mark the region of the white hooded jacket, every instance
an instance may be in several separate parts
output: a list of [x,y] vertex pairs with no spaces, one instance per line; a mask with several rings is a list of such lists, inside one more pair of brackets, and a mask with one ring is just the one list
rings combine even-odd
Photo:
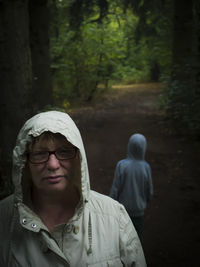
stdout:
[[[49,111],[37,115],[27,121],[19,133],[16,145],[13,152],[13,181],[15,188],[14,194],[0,202],[0,266],[3,267],[59,267],[64,266],[81,267],[89,266],[98,267],[111,266],[115,267],[124,266],[131,266],[144,267],[146,264],[142,248],[135,230],[123,206],[109,197],[90,190],[89,176],[85,152],[81,136],[78,129],[72,119],[65,113],[54,111]],[[79,149],[81,172],[79,184],[81,193],[81,200],[76,209],[74,216],[65,224],[58,226],[54,236],[50,233],[39,217],[33,211],[30,206],[24,200],[24,196],[30,193],[24,170],[27,158],[25,154],[28,144],[32,142],[32,136],[36,137],[47,131],[54,133],[59,133],[66,137],[68,141]]]

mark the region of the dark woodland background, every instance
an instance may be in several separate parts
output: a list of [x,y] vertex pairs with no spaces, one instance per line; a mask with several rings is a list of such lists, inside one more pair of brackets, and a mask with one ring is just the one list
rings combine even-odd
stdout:
[[38,112],[54,109],[70,113],[80,129],[86,149],[90,174],[91,188],[101,193],[108,195],[113,179],[114,169],[117,161],[125,156],[128,137],[135,132],[141,132],[146,136],[148,145],[146,159],[151,164],[154,187],[154,196],[145,213],[145,221],[143,247],[148,266],[159,267],[197,267],[199,260],[200,234],[199,228],[200,208],[199,156],[200,148],[200,2],[196,0],[69,0],[0,0],[0,141],[0,200],[13,193],[12,176],[12,152],[18,132],[26,120]]
[[12,166],[12,150],[15,144],[17,134],[23,123],[32,115],[43,110],[56,108],[67,111],[73,107],[89,103],[102,94],[110,90],[113,84],[123,84],[147,82],[160,82],[164,85],[160,100],[160,106],[166,113],[166,118],[174,122],[178,132],[186,134],[198,142],[200,135],[200,3],[196,0],[133,0],[119,0],[115,1],[107,0],[14,0],[0,0],[0,84],[1,88],[0,107],[0,176],[0,199],[12,192],[11,172]]

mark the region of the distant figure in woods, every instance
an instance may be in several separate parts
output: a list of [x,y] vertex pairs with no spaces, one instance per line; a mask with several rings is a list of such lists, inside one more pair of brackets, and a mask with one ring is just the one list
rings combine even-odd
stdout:
[[128,149],[127,158],[119,161],[116,166],[114,178],[110,193],[110,197],[118,201],[124,205],[134,225],[140,239],[141,239],[143,228],[143,223],[144,211],[148,202],[153,194],[153,188],[150,165],[145,161],[145,155],[147,142],[145,137],[141,134],[133,134],[130,138],[128,144]]
[[141,244],[133,225],[123,205],[111,199],[90,189],[89,175],[85,150],[79,130],[70,116],[62,112],[50,111],[37,114],[26,122],[19,133],[13,153],[13,181],[15,188],[15,193],[0,202],[0,267],[28,266],[41,267],[62,267],[67,266],[74,267],[99,266],[128,267],[147,267]]

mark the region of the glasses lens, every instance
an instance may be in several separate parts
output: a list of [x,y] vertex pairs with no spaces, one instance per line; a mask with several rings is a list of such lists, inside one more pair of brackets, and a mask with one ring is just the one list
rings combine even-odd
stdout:
[[74,158],[76,154],[76,148],[71,148],[67,149],[62,149],[58,150],[55,152],[57,159],[61,160],[65,160]]
[[29,153],[29,158],[30,162],[35,163],[40,163],[44,162],[48,160],[49,153],[46,151],[39,151],[37,152],[33,152]]
[[78,150],[74,147],[70,148],[64,149],[59,149],[55,151],[41,151],[31,152],[28,154],[28,158],[31,163],[35,163],[35,164],[47,162],[49,158],[49,155],[54,154],[58,160],[65,160],[74,158],[76,155],[76,151]]

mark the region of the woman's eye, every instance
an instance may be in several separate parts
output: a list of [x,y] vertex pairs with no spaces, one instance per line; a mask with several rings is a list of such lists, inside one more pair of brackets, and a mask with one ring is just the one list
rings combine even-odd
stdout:
[[35,156],[39,156],[46,155],[47,152],[43,151],[39,151],[37,152],[33,152],[32,155]]
[[56,152],[61,155],[65,155],[71,153],[73,151],[70,149],[66,150],[61,150]]
[[68,149],[57,150],[56,152],[56,156],[57,154],[58,158],[63,159],[69,159],[75,157],[76,151],[74,148],[70,148]]

